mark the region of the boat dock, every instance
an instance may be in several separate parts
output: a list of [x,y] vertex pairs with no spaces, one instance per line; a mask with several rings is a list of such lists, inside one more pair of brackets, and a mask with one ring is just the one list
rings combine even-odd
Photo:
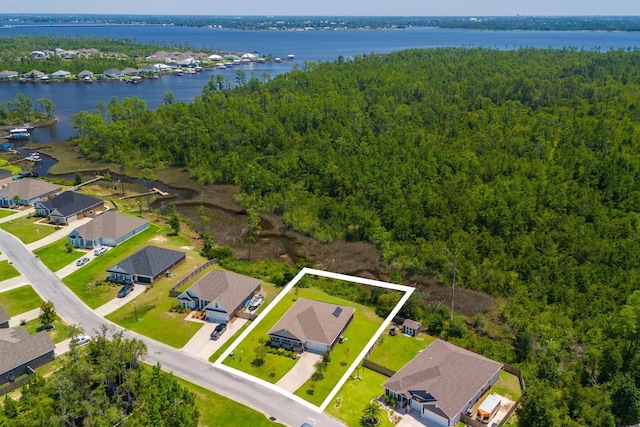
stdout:
[[150,195],[155,194],[165,197],[171,195],[167,192],[165,192],[154,187],[150,190],[152,191],[141,193],[135,194],[133,195],[123,196],[118,199],[122,200],[138,197]]

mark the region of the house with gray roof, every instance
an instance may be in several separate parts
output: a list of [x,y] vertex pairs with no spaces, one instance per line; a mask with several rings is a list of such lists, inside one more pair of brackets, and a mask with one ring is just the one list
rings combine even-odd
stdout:
[[30,178],[25,178],[0,185],[0,207],[10,207],[14,205],[33,205],[37,202],[48,199],[48,198],[61,191],[61,186],[55,185],[42,180]]
[[52,73],[50,77],[54,79],[66,79],[70,78],[71,74],[69,71],[63,70],[59,70],[53,73]]
[[384,383],[385,395],[395,399],[399,409],[405,408],[409,411],[435,425],[443,427],[456,426],[462,413],[473,406],[498,379],[502,364],[441,340],[436,339],[405,366]]
[[270,340],[270,345],[298,351],[308,351],[323,354],[331,350],[352,320],[355,312],[355,308],[303,298],[299,298],[268,333]]
[[77,248],[81,248],[92,249],[101,246],[105,246],[114,247],[134,236],[149,228],[149,221],[145,219],[134,216],[122,214],[114,210],[109,210],[95,216],[91,221],[73,230],[68,236],[68,240],[71,245]]
[[174,268],[182,263],[186,260],[186,253],[153,246],[147,246],[107,270],[108,275],[107,280],[119,283],[128,284],[137,283],[148,284],[152,284]]
[[106,78],[120,78],[124,77],[124,73],[120,70],[116,68],[109,68],[103,72],[103,76]]
[[77,74],[77,76],[80,80],[81,79],[89,78],[90,79],[94,77],[94,73],[88,70],[84,70]]
[[224,270],[212,270],[196,282],[184,292],[177,297],[181,306],[197,310],[205,310],[207,320],[213,322],[228,323],[243,306],[260,290],[261,280]]
[[0,307],[0,328],[2,329],[9,328],[9,324],[10,318],[5,310],[1,305]]
[[8,79],[17,78],[19,74],[18,73],[17,71],[7,70],[2,70],[4,71],[0,71],[0,79]]
[[22,375],[29,374],[35,369],[54,360],[55,356],[54,354],[55,346],[49,335],[45,332],[41,332],[31,335],[23,328],[14,329],[10,328],[2,328],[0,331],[0,385],[7,383]]
[[68,224],[82,217],[89,216],[93,216],[97,210],[104,208],[104,201],[100,199],[72,191],[66,191],[58,195],[43,202],[39,201],[34,204],[36,214],[43,217],[48,217],[51,222],[58,224]]

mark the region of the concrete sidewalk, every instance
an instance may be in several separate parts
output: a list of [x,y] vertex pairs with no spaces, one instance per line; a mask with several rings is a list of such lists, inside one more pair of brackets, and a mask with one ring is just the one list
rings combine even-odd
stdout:
[[[61,228],[53,233],[36,241],[26,245],[27,249],[31,251],[45,246],[55,242],[66,237],[74,230],[90,221],[93,218],[83,218],[78,220],[74,221],[70,224],[65,226],[61,226]],[[55,227],[54,224],[50,226]]]
[[25,276],[22,275],[9,279],[0,282],[0,292],[3,292],[18,288],[29,284]]
[[32,207],[26,209],[17,211],[13,214],[6,217],[0,218],[0,223],[3,223],[15,220],[22,217],[27,216],[30,214],[35,213],[35,209]]

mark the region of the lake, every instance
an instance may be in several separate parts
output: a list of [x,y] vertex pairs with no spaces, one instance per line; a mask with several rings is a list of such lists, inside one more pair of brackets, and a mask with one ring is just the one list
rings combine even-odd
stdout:
[[121,82],[75,83],[0,83],[0,102],[11,101],[19,92],[33,99],[44,97],[53,100],[58,124],[50,128],[34,130],[32,137],[33,142],[47,142],[67,139],[75,134],[68,120],[72,114],[84,110],[93,110],[99,101],[108,102],[114,96],[119,99],[136,96],[146,101],[149,108],[154,108],[162,104],[165,92],[173,92],[177,101],[191,102],[214,74],[221,73],[230,81],[234,82],[236,69],[243,69],[249,78],[253,72],[259,78],[263,72],[272,76],[289,71],[296,64],[301,65],[306,61],[333,61],[340,56],[347,57],[375,52],[384,53],[412,48],[457,47],[485,47],[497,49],[516,49],[521,47],[594,49],[603,50],[640,47],[640,32],[528,31],[489,31],[428,28],[416,28],[397,30],[294,31],[252,31],[165,26],[153,26],[36,27],[0,28],[0,36],[19,34],[48,34],[66,36],[105,36],[131,39],[141,43],[164,43],[174,46],[202,48],[213,51],[238,52],[257,52],[261,54],[285,57],[293,53],[296,58],[294,62],[271,63],[245,65],[225,70],[206,71],[181,77],[171,75],[153,80],[145,80],[135,85]]

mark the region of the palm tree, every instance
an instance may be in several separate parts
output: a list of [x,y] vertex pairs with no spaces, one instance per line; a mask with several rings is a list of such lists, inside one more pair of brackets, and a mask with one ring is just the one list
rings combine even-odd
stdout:
[[380,423],[380,417],[381,409],[379,404],[374,401],[370,401],[365,407],[362,414],[362,420],[367,424],[372,425],[376,425]]

